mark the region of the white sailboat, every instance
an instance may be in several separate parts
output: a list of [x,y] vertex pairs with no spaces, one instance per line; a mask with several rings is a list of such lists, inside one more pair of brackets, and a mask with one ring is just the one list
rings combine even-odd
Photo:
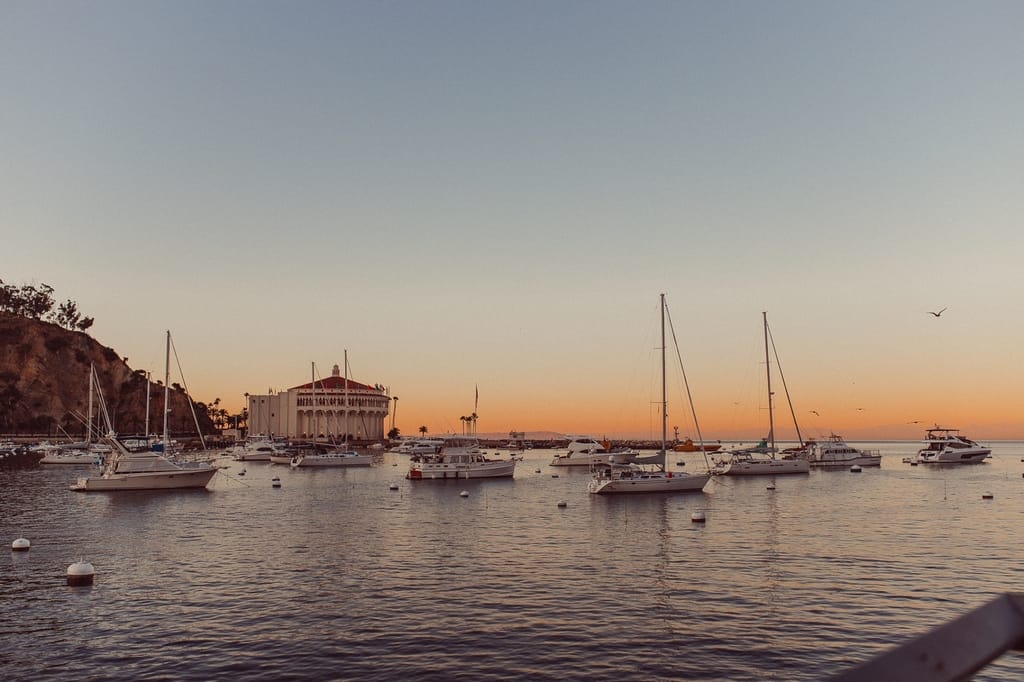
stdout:
[[[69,489],[77,491],[121,491],[205,488],[216,473],[216,469],[205,463],[179,463],[169,459],[166,452],[145,451],[141,452],[131,452],[118,440],[114,434],[98,382],[96,382],[97,394],[108,435],[105,440],[112,448],[112,454],[108,457],[100,476],[79,478]],[[168,436],[169,375],[171,342],[169,330],[167,337],[163,434],[163,442],[165,446],[171,442]]]
[[[809,473],[810,465],[806,459],[796,458],[776,458],[776,452],[774,427],[773,394],[771,380],[771,365],[769,353],[769,333],[766,312],[762,312],[764,329],[769,423],[768,437],[757,446],[750,448],[731,450],[725,453],[728,457],[717,460],[712,473],[731,476],[748,475],[772,475]],[[800,441],[799,428],[796,435]]]
[[[683,472],[673,472],[666,469],[667,433],[667,407],[665,353],[665,314],[666,310],[665,295],[660,294],[661,310],[662,418],[662,438],[661,449],[654,457],[635,460],[642,463],[612,464],[608,467],[598,467],[588,485],[588,491],[593,494],[635,493],[656,492],[693,492],[702,491],[712,474],[690,474]],[[653,469],[645,469],[645,464],[655,465]],[[694,419],[696,424],[696,415],[694,411]]]
[[[313,452],[306,454],[300,453],[292,457],[289,463],[292,468],[321,467],[338,467],[371,466],[373,461],[373,456],[368,454],[361,454],[348,448],[348,378],[349,368],[347,358],[347,350],[345,350],[344,359],[344,384],[343,395],[345,430],[344,441],[341,448],[333,448],[326,451],[319,451],[317,444],[319,428],[319,412],[316,413],[316,426],[314,430]],[[316,410],[315,390],[316,386],[315,363],[312,364],[312,386],[314,410]]]

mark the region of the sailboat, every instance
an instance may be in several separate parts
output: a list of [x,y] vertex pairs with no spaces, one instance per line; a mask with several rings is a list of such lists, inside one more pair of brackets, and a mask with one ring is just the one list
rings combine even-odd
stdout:
[[[609,467],[599,467],[588,484],[588,491],[593,494],[702,491],[712,474],[692,474],[668,471],[666,467],[667,435],[667,408],[665,355],[666,351],[665,336],[665,317],[666,309],[665,294],[660,294],[661,319],[662,411],[662,436],[661,449],[655,456],[634,460],[641,463],[627,463],[623,464],[611,463]],[[654,469],[645,469],[644,464],[654,464]]]
[[[42,465],[102,465],[104,457],[111,452],[111,448],[101,443],[93,442],[94,430],[93,418],[94,414],[93,401],[96,385],[96,371],[94,365],[90,364],[88,404],[88,414],[83,421],[86,427],[86,440],[82,443],[70,445],[62,445],[40,444],[34,450],[44,452],[44,456],[38,461]],[[74,416],[81,418],[77,412]]]
[[107,459],[100,476],[79,478],[69,489],[77,491],[124,491],[205,488],[216,473],[216,469],[205,463],[190,463],[184,464],[173,461],[167,457],[166,445],[170,443],[168,430],[169,380],[171,338],[169,330],[167,336],[164,405],[163,438],[164,449],[161,453],[150,450],[138,452],[130,451],[114,434],[98,382],[96,386],[100,404],[100,410],[108,434],[105,439],[112,449],[112,453]]
[[777,449],[775,443],[771,363],[769,353],[769,333],[766,312],[762,312],[764,330],[769,423],[768,437],[763,439],[756,447],[732,450],[727,453],[728,457],[717,461],[712,473],[724,475],[764,475],[809,473],[810,468],[809,461],[801,458],[776,458]]
[[[294,468],[304,467],[335,467],[372,466],[373,456],[368,454],[360,454],[348,448],[348,377],[349,369],[346,349],[344,357],[345,370],[344,375],[343,404],[345,408],[344,417],[345,422],[344,426],[345,432],[344,441],[341,447],[320,452],[317,442],[319,427],[319,412],[317,412],[317,424],[314,430],[313,452],[306,454],[297,454],[290,459],[290,466]],[[316,410],[315,388],[316,390],[315,363],[313,363],[311,388],[313,393],[314,410]]]

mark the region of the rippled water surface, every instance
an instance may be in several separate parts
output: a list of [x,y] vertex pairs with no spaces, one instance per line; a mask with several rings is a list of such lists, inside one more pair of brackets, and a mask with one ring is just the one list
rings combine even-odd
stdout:
[[[373,468],[311,471],[251,462],[234,463],[203,492],[74,493],[66,487],[82,470],[33,469],[0,471],[0,540],[31,539],[30,553],[10,553],[0,572],[0,677],[4,679],[361,679],[655,679],[794,680],[828,677],[1024,584],[1024,551],[1018,535],[1024,515],[1024,443],[995,443],[989,464],[956,468],[912,467],[900,461],[917,447],[912,443],[871,444],[885,453],[882,468],[791,476],[772,478],[716,478],[703,494],[597,497],[586,493],[587,472],[549,469],[550,451],[528,451],[513,480],[406,482],[407,457],[387,454]],[[978,679],[1023,679],[1024,659],[1011,652],[980,673]],[[96,583],[87,589],[66,587],[66,568],[81,557],[96,566]],[[699,471],[701,455],[671,456]],[[707,524],[690,522],[696,510],[705,511]]]

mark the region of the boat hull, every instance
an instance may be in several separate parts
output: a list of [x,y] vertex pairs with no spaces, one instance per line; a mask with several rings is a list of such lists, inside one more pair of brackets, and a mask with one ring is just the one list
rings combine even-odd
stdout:
[[293,468],[326,467],[367,467],[372,465],[373,459],[372,455],[348,455],[346,456],[316,455],[310,456],[300,456],[293,458],[290,463]]
[[778,475],[809,473],[810,465],[808,461],[800,459],[787,460],[783,459],[764,459],[762,460],[746,460],[726,463],[715,472],[722,475],[737,476]]
[[216,468],[198,468],[175,471],[131,473],[79,478],[77,482],[70,486],[71,490],[87,492],[92,491],[121,491],[205,488],[216,473]]
[[923,464],[979,464],[989,457],[991,451],[987,449],[967,453],[955,452],[944,452],[937,455],[926,454],[919,454],[917,461]]
[[825,469],[832,468],[845,468],[856,465],[863,467],[876,467],[880,466],[881,460],[881,455],[863,455],[846,459],[835,459],[813,460],[809,461],[811,468],[821,468]]
[[710,479],[710,474],[693,475],[678,474],[674,475],[662,476],[604,479],[593,479],[588,486],[589,492],[593,494],[626,494],[649,493],[678,492],[701,492]]
[[513,477],[515,468],[515,461],[493,461],[495,462],[475,463],[468,465],[440,463],[423,463],[419,465],[414,465],[407,474],[408,480],[432,480],[493,478]]
[[576,452],[554,457],[548,466],[557,467],[576,467],[609,466],[613,464],[627,464],[635,458],[636,453],[632,452],[600,453],[586,453]]

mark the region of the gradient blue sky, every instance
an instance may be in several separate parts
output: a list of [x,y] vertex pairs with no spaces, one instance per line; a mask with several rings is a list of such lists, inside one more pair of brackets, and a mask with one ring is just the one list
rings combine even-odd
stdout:
[[[1024,2],[15,2],[0,0],[0,278],[9,283],[46,282],[98,320],[90,333],[140,368],[162,371],[163,330],[171,328],[193,396],[240,409],[243,394],[307,382],[311,360],[326,375],[348,348],[353,379],[389,385],[400,398],[396,424],[405,432],[458,430],[479,385],[480,431],[543,430],[646,436],[658,430],[652,381],[658,293],[666,291],[706,437],[750,437],[765,430],[761,310],[767,310],[797,411],[812,434],[840,430],[849,437],[917,437],[924,423],[941,422],[987,437],[1024,437],[1019,408],[1024,340],[1024,123]],[[940,320],[925,312],[949,306]]]

